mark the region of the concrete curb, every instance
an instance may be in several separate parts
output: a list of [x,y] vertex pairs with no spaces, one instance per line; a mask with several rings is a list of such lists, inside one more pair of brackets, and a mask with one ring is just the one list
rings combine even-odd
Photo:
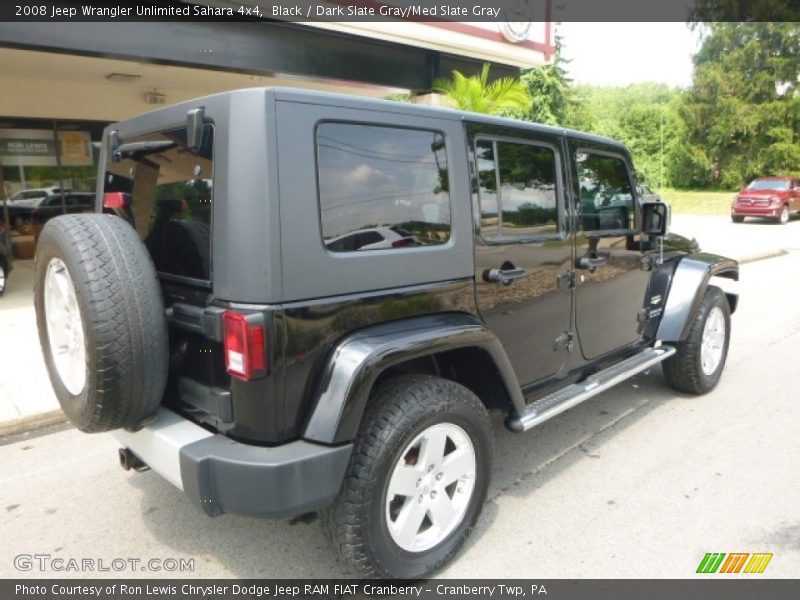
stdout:
[[57,409],[26,416],[16,419],[4,422],[0,422],[0,437],[17,434],[33,430],[42,427],[63,422],[67,420],[61,409]]

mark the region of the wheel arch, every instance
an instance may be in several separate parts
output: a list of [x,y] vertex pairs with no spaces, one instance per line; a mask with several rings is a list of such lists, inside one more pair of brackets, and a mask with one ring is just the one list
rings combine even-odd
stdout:
[[686,339],[692,321],[699,309],[708,287],[712,286],[720,288],[727,298],[731,313],[735,312],[738,304],[738,291],[739,267],[737,261],[717,255],[703,253],[683,257],[676,265],[668,283],[664,309],[655,336],[659,340],[669,342],[678,342]]
[[312,408],[303,433],[305,439],[326,443],[343,443],[355,438],[372,389],[380,381],[401,373],[428,373],[458,382],[473,391],[489,408],[500,407],[521,410],[524,405],[521,389],[502,345],[488,328],[472,315],[453,313],[400,320],[360,330],[340,340],[327,354],[313,393]]

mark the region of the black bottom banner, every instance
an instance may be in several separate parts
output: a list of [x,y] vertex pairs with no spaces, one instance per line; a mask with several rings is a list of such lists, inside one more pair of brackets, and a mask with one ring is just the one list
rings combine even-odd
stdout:
[[391,598],[436,600],[489,598],[501,600],[523,598],[570,600],[710,600],[714,599],[739,600],[800,600],[800,580],[716,580],[708,579],[686,580],[540,580],[530,579],[397,581],[333,580],[194,580],[179,579],[141,580],[88,579],[76,580],[40,579],[36,580],[0,580],[0,597],[4,600],[85,600],[93,598],[103,600],[224,600],[280,598],[323,600],[329,598]]

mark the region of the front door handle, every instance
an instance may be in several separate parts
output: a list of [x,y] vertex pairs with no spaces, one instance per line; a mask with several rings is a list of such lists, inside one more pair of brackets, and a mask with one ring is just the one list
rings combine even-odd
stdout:
[[577,259],[575,265],[577,269],[583,269],[587,270],[591,273],[594,273],[598,267],[606,263],[607,259],[606,257],[589,257],[585,256]]
[[502,269],[489,269],[483,272],[483,277],[486,282],[491,282],[500,283],[507,286],[512,284],[514,280],[520,279],[524,276],[525,270],[521,268],[506,268]]

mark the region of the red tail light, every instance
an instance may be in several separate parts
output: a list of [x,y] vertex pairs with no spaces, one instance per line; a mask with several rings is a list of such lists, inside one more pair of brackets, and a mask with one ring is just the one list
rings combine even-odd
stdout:
[[125,194],[122,192],[106,192],[103,196],[103,207],[107,209],[115,209],[124,208],[126,204],[125,199]]
[[230,375],[246,381],[267,373],[265,334],[265,330],[261,315],[247,315],[234,311],[228,310],[223,315],[223,333],[225,362],[226,370]]

